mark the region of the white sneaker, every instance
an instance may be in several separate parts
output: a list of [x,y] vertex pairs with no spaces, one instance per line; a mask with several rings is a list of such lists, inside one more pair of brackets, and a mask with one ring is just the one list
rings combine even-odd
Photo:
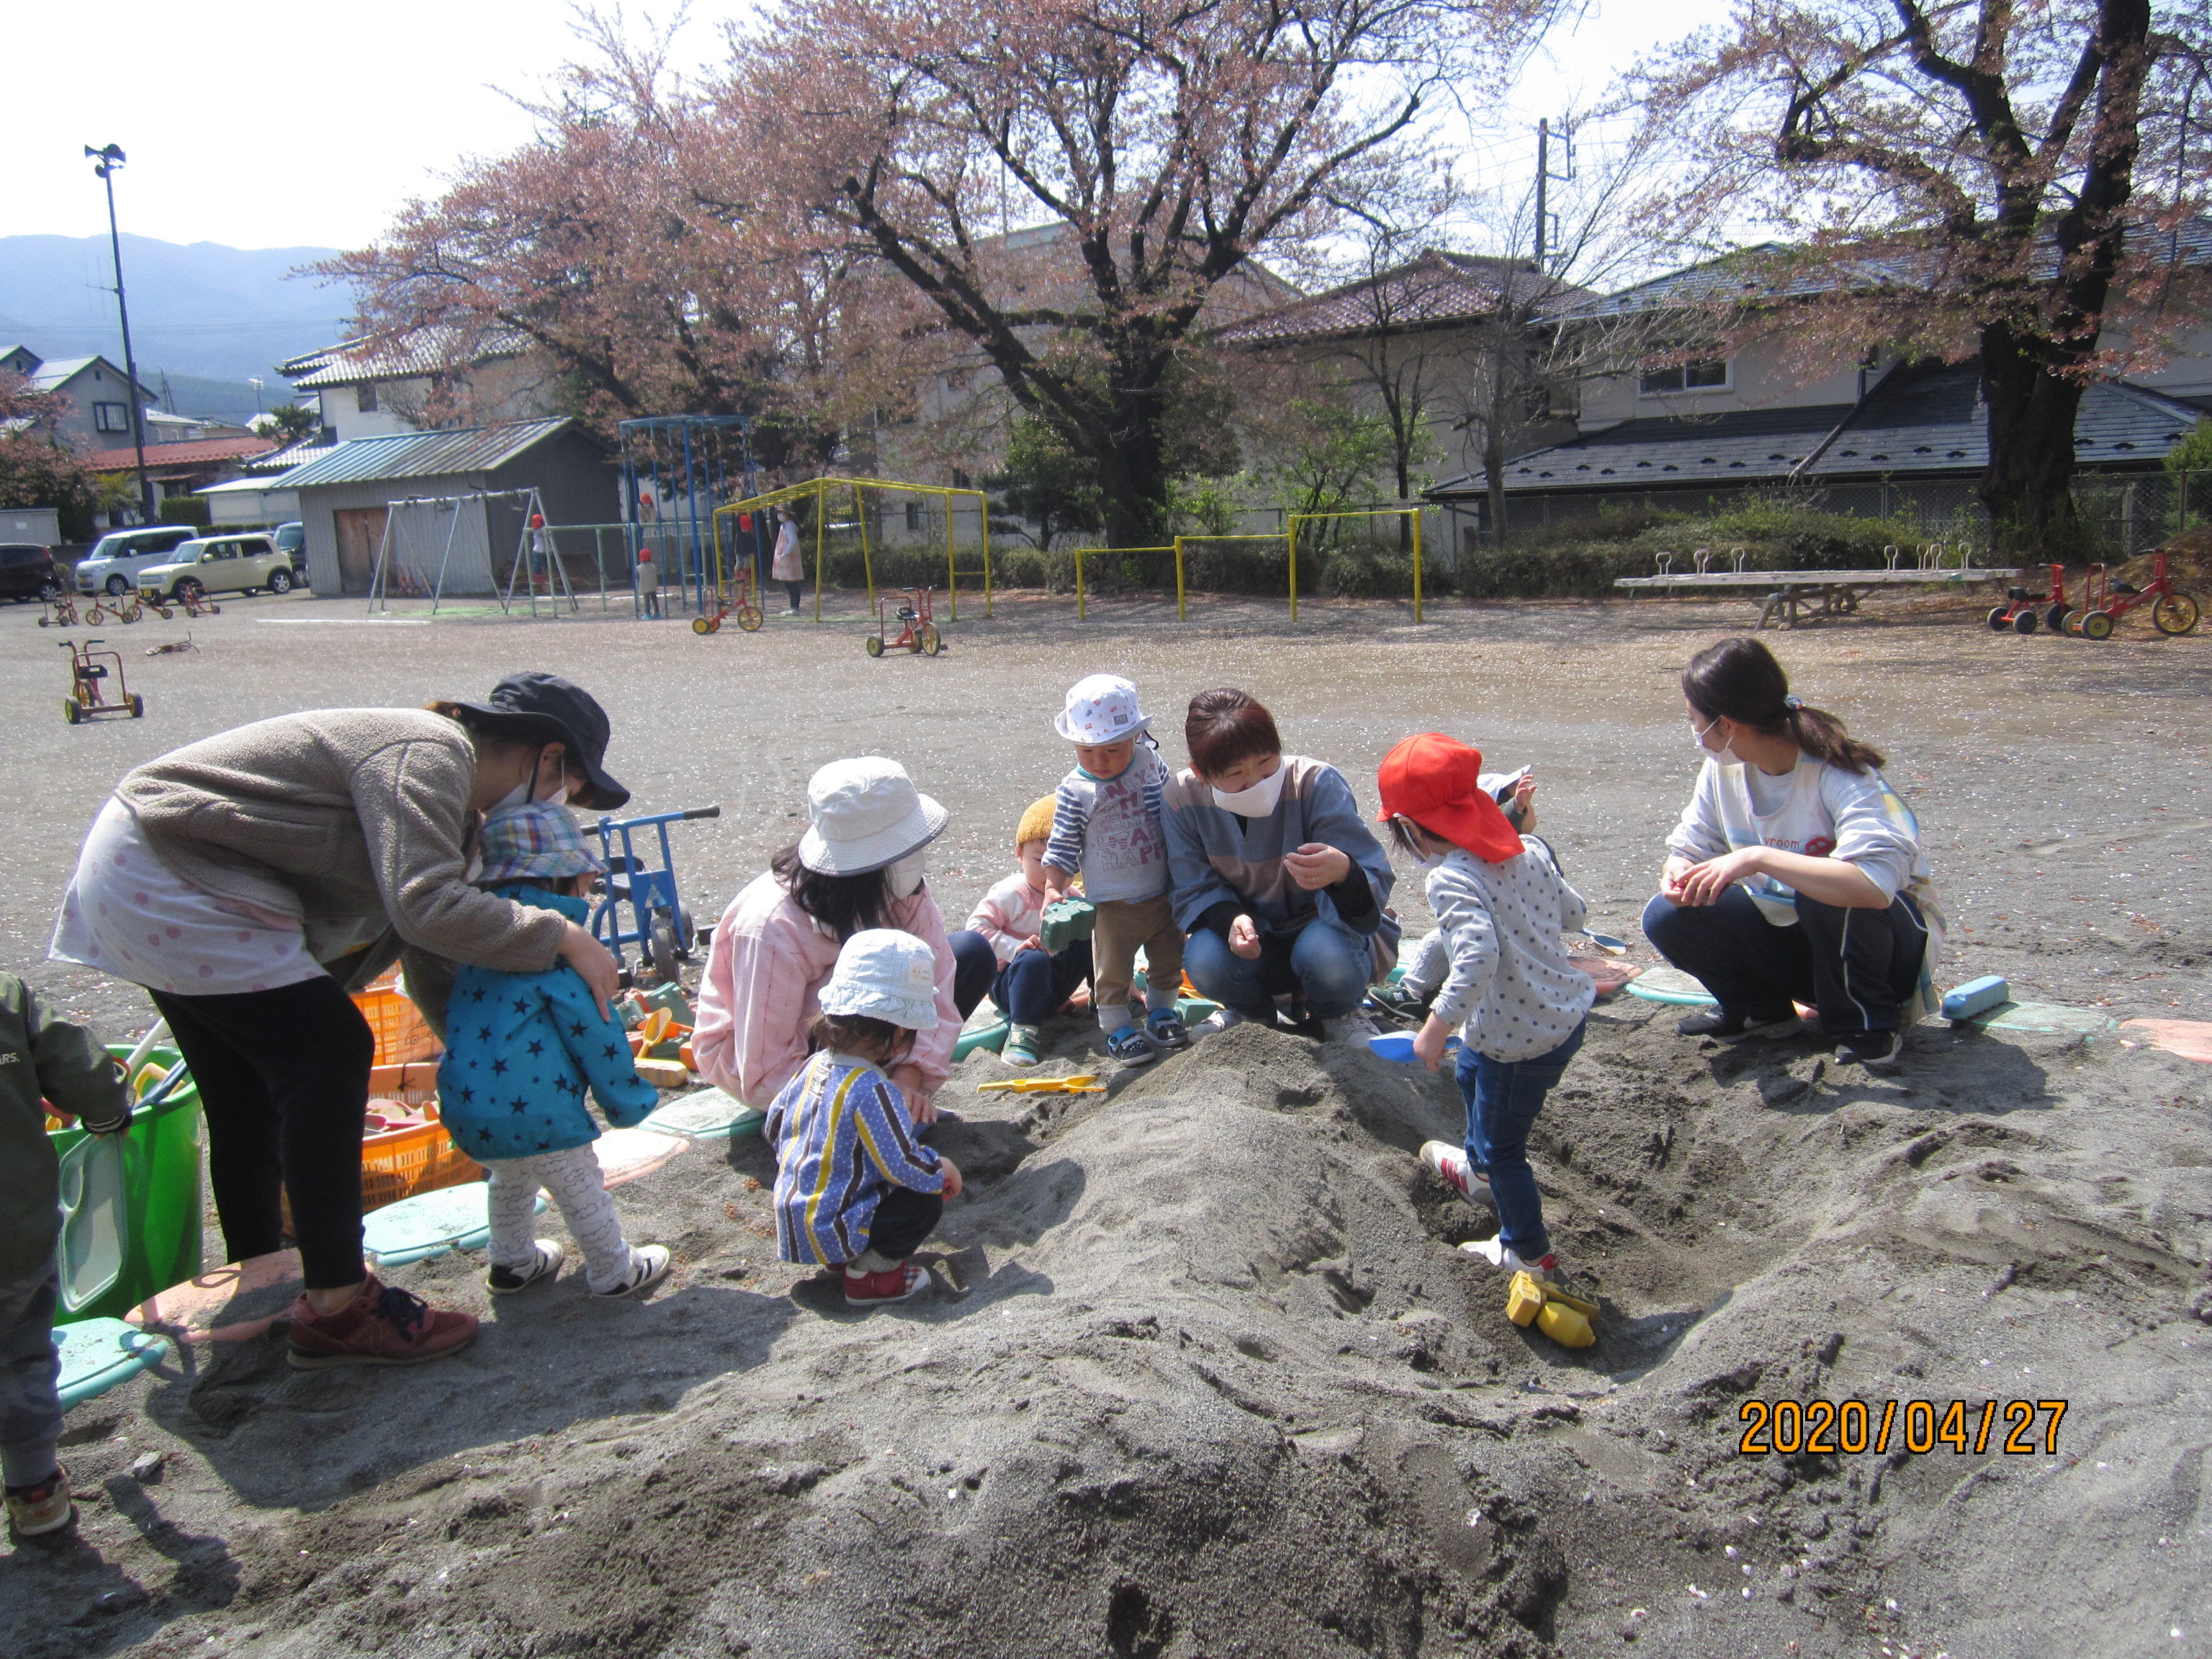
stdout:
[[1362,1042],[1382,1034],[1380,1029],[1364,1010],[1355,1008],[1352,1012],[1334,1018],[1325,1018],[1321,1022],[1324,1040],[1328,1042],[1352,1041]]
[[1434,1139],[1424,1143],[1419,1155],[1421,1163],[1469,1201],[1493,1201],[1487,1176],[1473,1170],[1462,1148]]
[[633,1247],[631,1273],[626,1279],[605,1289],[593,1291],[595,1296],[611,1298],[645,1296],[661,1283],[671,1271],[672,1259],[668,1249],[659,1245]]
[[1534,1262],[1524,1260],[1516,1251],[1504,1244],[1500,1237],[1487,1240],[1467,1241],[1459,1247],[1462,1251],[1478,1255],[1494,1267],[1507,1272],[1528,1272],[1540,1279],[1551,1277],[1558,1272],[1556,1254],[1549,1254]]
[[1188,1029],[1189,1034],[1194,1040],[1217,1035],[1246,1021],[1246,1017],[1224,1005]]
[[557,1273],[566,1256],[562,1246],[552,1240],[535,1239],[532,1261],[516,1268],[493,1264],[487,1273],[487,1288],[494,1295],[512,1294]]

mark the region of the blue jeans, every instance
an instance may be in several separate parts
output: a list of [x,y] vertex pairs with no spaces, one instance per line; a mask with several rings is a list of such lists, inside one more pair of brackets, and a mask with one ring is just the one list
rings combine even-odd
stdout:
[[1463,1042],[1455,1073],[1467,1108],[1466,1154],[1473,1169],[1487,1176],[1500,1220],[1499,1238],[1525,1261],[1533,1263],[1551,1252],[1543,1218],[1540,1196],[1526,1152],[1528,1133],[1547,1094],[1559,1081],[1584,1039],[1585,1021],[1552,1051],[1527,1060],[1507,1062],[1484,1056]]
[[1185,948],[1184,969],[1200,994],[1256,1020],[1273,1021],[1274,995],[1303,990],[1310,1013],[1319,1018],[1346,1016],[1360,1005],[1372,975],[1373,958],[1370,938],[1325,917],[1317,916],[1291,936],[1262,933],[1261,957],[1251,960],[1237,956],[1220,935],[1204,927],[1192,933]]
[[60,1358],[51,1335],[58,1293],[58,1271],[51,1260],[27,1279],[0,1286],[0,1466],[8,1486],[27,1486],[43,1480],[55,1469],[55,1449],[64,1423],[57,1389]]

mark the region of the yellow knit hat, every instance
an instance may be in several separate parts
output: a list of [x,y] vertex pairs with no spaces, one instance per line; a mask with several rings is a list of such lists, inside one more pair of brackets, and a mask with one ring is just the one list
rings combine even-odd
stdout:
[[1019,821],[1015,843],[1018,848],[1031,842],[1048,842],[1051,834],[1056,796],[1048,795],[1034,802],[1025,810]]

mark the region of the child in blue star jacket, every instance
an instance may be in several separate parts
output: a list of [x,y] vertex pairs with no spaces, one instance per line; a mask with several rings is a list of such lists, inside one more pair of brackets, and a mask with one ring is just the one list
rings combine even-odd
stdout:
[[[591,1144],[600,1133],[584,1102],[586,1085],[613,1126],[634,1127],[655,1108],[659,1093],[637,1073],[624,1030],[568,963],[522,974],[463,966],[447,1004],[447,1050],[439,1070],[441,1117],[459,1150],[484,1164],[489,1175],[489,1291],[510,1294],[559,1272],[565,1254],[557,1243],[532,1237],[538,1193],[549,1190],[585,1257],[586,1282],[594,1294],[608,1297],[644,1295],[666,1277],[671,1256],[660,1245],[634,1248],[625,1240]],[[588,921],[586,894],[605,867],[564,805],[532,801],[494,813],[483,824],[482,886],[522,904],[555,910],[581,925]]]

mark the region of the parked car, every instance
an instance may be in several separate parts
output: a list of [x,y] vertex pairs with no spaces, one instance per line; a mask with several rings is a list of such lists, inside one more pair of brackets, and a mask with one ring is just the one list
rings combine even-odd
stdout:
[[47,600],[58,597],[63,590],[51,549],[36,544],[0,544],[0,595],[20,601],[31,599]]
[[75,577],[77,591],[89,594],[103,592],[119,596],[131,591],[144,568],[164,561],[179,546],[201,534],[191,526],[155,526],[113,532],[101,538],[88,557],[76,565]]
[[295,575],[304,579],[306,573],[306,541],[303,521],[293,521],[278,525],[273,533],[276,545],[289,557]]
[[138,573],[138,590],[144,598],[164,601],[223,592],[250,593],[263,588],[281,595],[297,585],[289,556],[278,550],[271,536],[264,534],[206,538],[189,540],[176,548],[167,562],[149,566]]

